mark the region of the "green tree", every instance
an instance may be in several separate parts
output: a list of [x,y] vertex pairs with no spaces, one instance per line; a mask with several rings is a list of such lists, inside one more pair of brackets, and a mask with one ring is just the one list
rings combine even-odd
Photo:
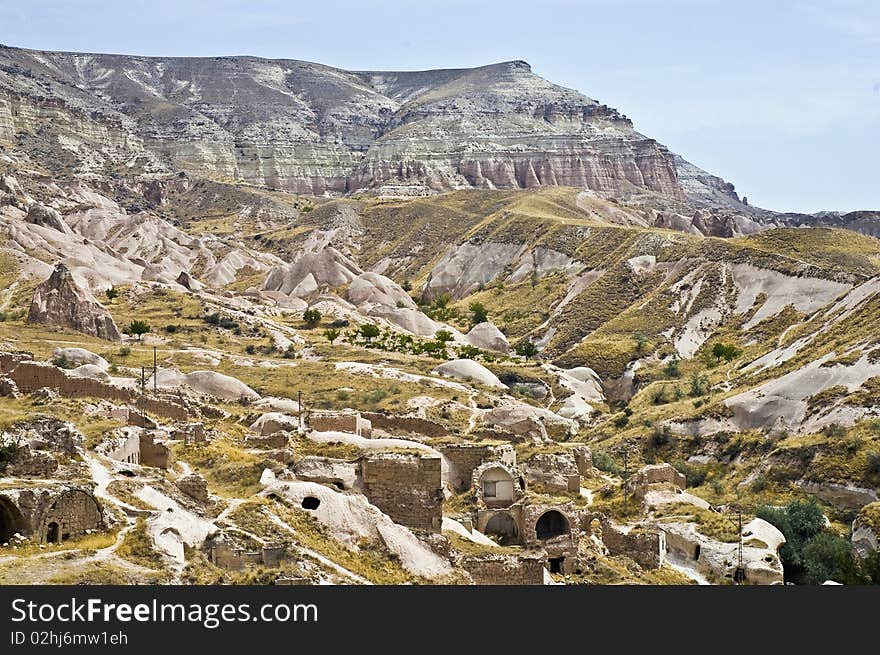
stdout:
[[380,336],[380,330],[377,326],[373,324],[368,323],[360,326],[359,330],[361,335],[368,343],[372,341],[372,339],[376,338]]
[[435,340],[443,344],[450,342],[454,339],[452,333],[446,330],[438,330],[435,335]]
[[457,353],[459,358],[466,359],[476,359],[480,355],[482,351],[478,348],[471,345],[464,345],[459,347]]
[[149,325],[146,321],[140,320],[132,320],[125,331],[132,336],[137,336],[138,340],[140,341],[143,335],[152,331]]
[[328,341],[332,345],[335,340],[340,336],[340,330],[333,328],[329,328],[331,329],[324,330],[323,334]]
[[105,295],[108,299],[108,303],[110,303],[118,297],[120,292],[115,286],[112,286],[105,291]]
[[472,314],[470,322],[472,326],[488,321],[488,312],[485,306],[481,302],[475,301],[469,304],[468,309]]
[[679,366],[679,360],[676,358],[671,358],[666,364],[664,368],[664,373],[666,377],[676,379],[681,377],[681,372]]
[[690,395],[693,397],[697,397],[705,395],[708,389],[709,381],[707,376],[703,374],[693,373],[690,378]]
[[321,312],[319,310],[310,308],[304,311],[303,316],[303,320],[308,328],[311,329],[315,327],[320,323],[322,316]]
[[723,359],[727,362],[730,362],[739,356],[743,352],[733,344],[727,344],[719,342],[714,344],[712,351],[712,355],[719,361]]
[[516,354],[524,357],[528,359],[538,354],[538,348],[530,339],[524,339],[516,345],[515,350]]
[[640,332],[636,332],[633,336],[636,343],[636,353],[642,353],[647,343],[647,338],[644,334]]

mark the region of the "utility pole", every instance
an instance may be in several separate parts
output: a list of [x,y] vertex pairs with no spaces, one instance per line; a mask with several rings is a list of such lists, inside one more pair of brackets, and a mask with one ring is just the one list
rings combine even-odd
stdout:
[[[145,404],[141,402],[142,422],[142,429],[146,430],[146,411]],[[141,377],[142,394],[141,399],[143,399],[145,395],[145,368],[146,367],[142,366],[142,379]]]
[[627,486],[628,478],[628,453],[625,449],[623,453],[624,465],[624,476],[623,480],[624,502],[624,514],[626,513],[628,504],[628,490]]
[[153,370],[154,386],[153,384],[154,390],[154,395],[157,395],[157,348],[155,345],[153,348],[153,352],[154,358],[153,356],[154,363]]
[[298,408],[299,428],[301,432],[303,429],[303,416],[302,395],[302,391],[298,390]]

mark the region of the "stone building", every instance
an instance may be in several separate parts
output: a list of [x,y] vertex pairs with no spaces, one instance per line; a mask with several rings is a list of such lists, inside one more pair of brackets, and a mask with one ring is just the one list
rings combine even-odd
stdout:
[[361,478],[365,495],[369,501],[396,522],[412,528],[436,532],[441,530],[443,496],[441,476],[441,461],[439,457],[396,453],[375,453],[361,459]]
[[358,412],[332,412],[308,411],[308,426],[313,430],[321,432],[334,431],[350,433],[366,438],[372,438],[372,423]]
[[453,490],[460,493],[472,487],[473,481],[473,473],[475,469],[486,462],[497,461],[512,467],[516,466],[516,452],[512,445],[507,444],[465,443],[448,444],[440,447],[440,451],[449,463],[448,481]]
[[64,485],[53,485],[40,488],[0,489],[0,543],[5,543],[16,533],[42,543],[58,543],[104,527],[103,511],[94,496],[85,489]]

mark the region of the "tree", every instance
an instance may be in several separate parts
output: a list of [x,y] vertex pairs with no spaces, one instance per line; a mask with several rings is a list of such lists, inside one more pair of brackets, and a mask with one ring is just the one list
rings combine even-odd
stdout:
[[733,344],[727,344],[719,342],[719,343],[714,344],[712,351],[713,356],[719,361],[723,358],[726,362],[730,362],[741,354],[743,352]]
[[516,345],[515,350],[516,354],[528,358],[532,357],[538,354],[538,348],[530,339],[524,339]]
[[111,302],[119,296],[119,290],[114,286],[112,286],[106,290],[105,294],[109,302]]
[[340,334],[339,329],[331,328],[324,331],[323,334],[328,341],[332,345],[334,341],[338,338]]
[[368,323],[360,326],[360,334],[367,342],[371,342],[376,337],[380,336],[380,330],[377,326],[373,324]]
[[702,374],[692,373],[690,380],[690,395],[693,397],[703,396],[707,392],[709,381],[707,376]]
[[475,301],[468,306],[468,310],[472,312],[471,321],[472,326],[488,321],[488,312],[485,306],[481,302]]
[[476,359],[480,355],[482,351],[478,348],[471,345],[464,345],[458,348],[458,354],[459,358],[466,359]]
[[443,344],[450,342],[454,339],[452,333],[446,330],[440,330],[436,332],[435,336],[435,340]]
[[636,332],[633,336],[636,343],[636,353],[642,353],[647,343],[647,338],[644,334],[640,332]]
[[679,366],[679,360],[676,358],[671,358],[666,364],[664,370],[666,377],[672,378],[676,379],[681,377],[681,372]]
[[303,320],[308,328],[311,329],[315,327],[320,323],[322,316],[321,312],[316,309],[306,309],[303,314]]
[[125,331],[132,336],[137,336],[138,340],[140,341],[143,335],[152,331],[149,325],[146,321],[140,320],[132,320]]

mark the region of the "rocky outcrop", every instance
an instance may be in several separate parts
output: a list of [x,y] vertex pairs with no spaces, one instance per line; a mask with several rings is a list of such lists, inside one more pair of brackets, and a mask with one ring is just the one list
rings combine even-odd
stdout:
[[201,502],[208,502],[210,499],[207,482],[204,477],[198,474],[191,474],[181,478],[175,482],[175,486],[186,495]]
[[874,502],[862,507],[852,524],[852,545],[859,557],[864,558],[880,550],[880,502]]
[[316,253],[304,253],[291,263],[273,268],[269,273],[263,286],[264,290],[277,291],[290,296],[305,298],[317,293],[323,288],[334,287],[350,283],[363,272],[357,265],[334,248],[328,247]]
[[483,322],[472,327],[470,331],[465,335],[465,341],[469,344],[477,348],[508,354],[510,350],[509,344],[505,335],[491,322]]
[[[688,194],[736,205],[732,186],[673,156],[664,146],[634,130],[632,122],[616,110],[572,90],[551,83],[534,74],[526,61],[512,61],[467,69],[404,72],[348,71],[306,62],[245,57],[165,58],[49,52],[2,48],[0,58],[0,139],[13,140],[15,133],[30,133],[47,152],[59,154],[47,163],[58,166],[76,156],[74,169],[87,173],[134,161],[150,172],[188,171],[198,175],[220,176],[302,194],[349,193],[363,189],[400,195],[465,188],[524,188],[564,185],[616,194],[645,190],[676,200]],[[160,186],[147,184],[141,192],[159,205],[166,200]],[[77,138],[76,154],[58,145],[72,130]]]
[[469,359],[459,359],[444,363],[434,369],[434,372],[441,375],[474,382],[488,386],[503,389],[508,388],[494,374],[485,367],[477,362]]
[[28,322],[44,324],[54,327],[70,328],[98,338],[114,341],[121,341],[121,335],[110,313],[101,305],[90,291],[77,284],[67,267],[62,263],[58,263],[50,277],[37,287],[30,308]]

